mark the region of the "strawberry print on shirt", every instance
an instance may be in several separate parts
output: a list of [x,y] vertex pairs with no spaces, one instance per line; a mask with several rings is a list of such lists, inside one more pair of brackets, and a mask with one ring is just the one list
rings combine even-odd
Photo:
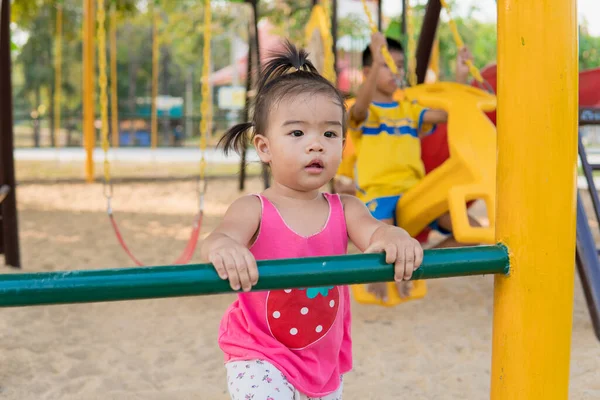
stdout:
[[340,295],[338,287],[331,287],[269,291],[266,303],[267,322],[273,337],[290,349],[297,350],[305,348],[315,343],[327,334],[336,319],[339,307]]

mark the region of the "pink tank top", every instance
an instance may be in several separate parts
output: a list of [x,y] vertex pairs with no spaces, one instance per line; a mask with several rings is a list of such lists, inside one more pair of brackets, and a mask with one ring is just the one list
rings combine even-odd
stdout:
[[[297,390],[311,397],[321,397],[337,390],[340,384],[340,376],[352,368],[350,296],[348,286],[331,286],[317,288],[262,291],[238,294],[238,298],[226,311],[219,328],[219,344],[225,355],[225,362],[231,361],[257,359],[268,361],[277,367]],[[337,255],[347,254],[348,238],[343,208],[339,195],[322,193],[329,204],[329,216],[325,225],[319,232],[307,237],[297,234],[287,225],[274,205],[263,196],[259,195],[262,205],[262,216],[258,235],[250,250],[257,260]]]

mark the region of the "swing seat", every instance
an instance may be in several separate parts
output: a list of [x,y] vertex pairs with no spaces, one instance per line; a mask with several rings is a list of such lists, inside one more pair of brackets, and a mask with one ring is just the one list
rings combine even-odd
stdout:
[[[456,240],[463,243],[495,243],[496,134],[496,128],[483,112],[494,111],[496,104],[496,97],[476,88],[449,82],[441,82],[417,86],[406,90],[406,96],[429,108],[443,109],[448,112],[448,138],[450,157],[439,167],[424,177],[421,182],[401,197],[396,210],[396,217],[398,225],[406,230],[411,236],[415,236],[447,211],[449,211]],[[425,281],[415,281],[410,296],[404,299],[400,298],[394,283],[388,282],[388,302],[383,302],[367,291],[365,285],[352,285],[353,294],[358,303],[373,304],[391,307],[410,300],[424,297],[427,291]],[[481,198],[486,203],[489,222],[489,227],[471,227],[468,219],[467,202]]]
[[351,286],[353,296],[356,301],[361,304],[376,305],[387,307],[393,307],[408,301],[422,298],[426,296],[427,290],[426,281],[422,280],[412,281],[412,287],[409,295],[403,299],[398,292],[398,291],[394,282],[386,282],[388,296],[387,301],[380,300],[371,293],[367,291],[365,284],[357,284]]

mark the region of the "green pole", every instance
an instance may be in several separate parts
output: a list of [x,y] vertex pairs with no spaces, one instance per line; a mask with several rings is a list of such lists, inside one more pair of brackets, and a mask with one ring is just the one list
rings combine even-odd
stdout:
[[[70,271],[0,275],[0,307],[9,307],[56,304],[98,302],[156,298],[215,294],[232,292],[228,282],[220,279],[211,264]],[[258,261],[259,281],[253,290],[264,290],[339,285],[387,281],[393,281],[393,266],[386,264],[384,254],[360,254],[338,256]],[[429,250],[425,251],[423,265],[413,273],[413,280],[490,274],[507,274],[509,270],[508,251],[503,245]]]

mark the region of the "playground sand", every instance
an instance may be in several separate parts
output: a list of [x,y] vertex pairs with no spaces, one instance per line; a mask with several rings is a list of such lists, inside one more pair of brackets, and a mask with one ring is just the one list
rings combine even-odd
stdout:
[[[216,343],[219,319],[235,296],[221,295],[158,300],[4,309],[0,310],[0,399],[103,399],[192,399],[225,400],[227,396],[222,355]],[[429,281],[427,298],[390,309],[353,304],[354,370],[345,377],[345,400],[384,399],[484,399],[489,397],[492,324],[493,280],[490,276]],[[37,271],[120,267],[132,265],[118,246],[107,219],[101,185],[23,185],[18,190],[23,271]],[[133,184],[115,187],[114,207],[123,232],[134,252],[146,263],[156,265],[171,263],[184,247],[196,207],[193,183],[171,183]],[[575,286],[570,399],[600,399],[600,344],[595,339],[579,280]],[[204,235],[214,227],[230,202],[238,196],[235,179],[211,182],[204,229]],[[249,181],[248,191],[260,191],[260,182],[256,179]],[[2,273],[14,273],[6,267],[0,267]]]

